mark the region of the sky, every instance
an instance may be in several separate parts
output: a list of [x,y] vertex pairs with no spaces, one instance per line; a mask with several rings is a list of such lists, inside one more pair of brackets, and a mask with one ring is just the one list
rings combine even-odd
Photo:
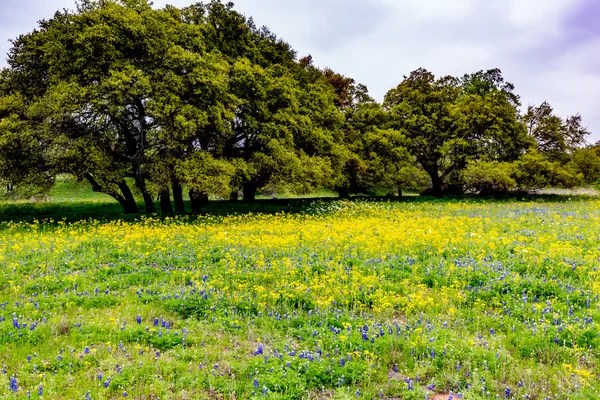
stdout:
[[[422,66],[437,75],[459,75],[500,67],[506,80],[514,83],[525,107],[548,101],[563,118],[580,112],[584,123],[592,133],[591,142],[600,141],[600,24],[596,22],[600,16],[600,0],[313,0],[236,0],[235,9],[254,19],[257,26],[265,25],[295,48],[300,56],[311,54],[317,67],[329,67],[368,86],[372,96],[381,101],[387,91],[400,83],[405,75]],[[74,8],[75,0],[0,0],[0,65],[5,65],[5,55],[10,47],[9,39],[35,29],[38,20],[51,17],[58,8]],[[180,7],[191,4],[194,0],[154,0],[155,7],[170,4]]]

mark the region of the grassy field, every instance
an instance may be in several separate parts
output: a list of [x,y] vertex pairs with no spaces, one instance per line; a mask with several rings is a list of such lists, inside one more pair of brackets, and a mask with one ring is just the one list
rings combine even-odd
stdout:
[[90,399],[319,398],[449,399],[525,398],[534,399],[600,399],[599,365],[600,269],[600,199],[593,197],[549,197],[503,201],[468,199],[432,200],[413,198],[401,201],[322,201],[258,202],[253,205],[211,204],[210,214],[200,217],[132,217],[122,220],[113,204],[95,196],[73,203],[73,189],[68,187],[50,203],[3,205],[0,209],[0,339],[0,398]]

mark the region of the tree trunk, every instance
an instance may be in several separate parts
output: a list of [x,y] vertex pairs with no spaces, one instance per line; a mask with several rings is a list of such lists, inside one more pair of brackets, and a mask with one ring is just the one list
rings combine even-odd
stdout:
[[117,184],[123,195],[124,201],[125,206],[124,207],[125,213],[139,213],[139,208],[133,195],[127,183],[124,180]]
[[145,205],[146,213],[155,213],[156,211],[153,198],[152,197],[148,192],[147,190],[143,192],[142,193]]
[[239,199],[239,192],[237,190],[230,192],[230,201],[238,201]]
[[252,202],[256,200],[257,186],[254,182],[250,182],[243,185],[243,201],[246,202]]
[[173,209],[171,204],[170,193],[170,192],[168,187],[160,191],[159,197],[160,195],[160,203],[161,211],[163,215],[168,215],[173,214]]
[[139,209],[131,192],[129,188],[124,180],[117,184],[123,194],[123,196],[117,192],[110,189],[99,184],[91,174],[85,174],[84,178],[88,180],[91,185],[94,192],[104,193],[112,197],[119,202],[123,209],[124,213],[129,214],[139,213]]
[[156,211],[153,198],[148,191],[146,185],[145,178],[140,170],[135,173],[135,179],[136,185],[142,194],[146,209],[146,213],[155,213]]
[[442,180],[437,171],[431,171],[427,173],[430,175],[432,182],[432,195],[435,197],[441,197],[443,196],[442,185]]
[[190,190],[189,193],[192,212],[194,214],[202,214],[202,206],[208,205],[208,195],[206,192],[202,192],[195,190]]
[[185,213],[185,204],[183,198],[183,189],[178,179],[174,176],[172,176],[173,197],[175,206],[175,213]]
[[350,192],[348,188],[344,187],[337,187],[336,190],[340,198],[350,198]]
[[135,203],[135,206],[131,205],[126,199],[121,196],[117,195],[118,196],[110,195],[113,197],[119,202],[122,207],[125,214],[135,214],[139,213],[139,209]]

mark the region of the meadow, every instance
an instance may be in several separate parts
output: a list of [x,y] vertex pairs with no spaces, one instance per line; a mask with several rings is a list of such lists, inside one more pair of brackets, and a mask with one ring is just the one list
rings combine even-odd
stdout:
[[128,219],[9,219],[0,223],[0,399],[195,399],[212,398],[235,399],[261,398],[276,399],[449,399],[600,399],[599,365],[600,271],[600,198],[575,197],[558,201],[539,199],[503,201],[467,199],[439,201],[315,201],[294,212],[211,214],[199,217],[139,217]]

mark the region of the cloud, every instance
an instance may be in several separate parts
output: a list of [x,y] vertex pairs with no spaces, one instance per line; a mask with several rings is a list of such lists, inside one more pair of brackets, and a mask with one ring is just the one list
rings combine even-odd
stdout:
[[[600,101],[600,73],[599,52],[600,26],[596,21],[600,11],[600,2],[596,0],[545,0],[541,8],[539,0],[301,0],[286,2],[277,0],[236,0],[236,9],[248,16],[253,16],[257,25],[265,25],[292,45],[300,55],[312,54],[317,65],[330,67],[367,85],[375,97],[381,100],[388,89],[395,86],[414,69],[424,67],[439,75],[458,75],[496,67],[503,70],[505,78],[515,84],[525,106],[548,100],[563,117],[580,112],[594,135],[593,140],[600,140],[600,115],[594,108]],[[63,7],[74,8],[74,2],[70,0],[47,1],[41,0],[3,0],[0,6],[0,40],[34,29],[37,19],[51,17],[54,10]],[[188,5],[192,0],[154,0],[156,7],[169,3],[179,6]],[[0,52],[6,53],[8,43],[0,41]]]
[[307,0],[299,2],[290,2],[282,6],[281,0],[242,0],[237,5],[242,6],[247,16],[256,15],[252,10],[260,10],[260,18],[255,19],[258,25],[264,25],[263,19],[271,21],[267,24],[276,34],[280,29],[289,33],[284,37],[292,36],[295,40],[304,42],[312,48],[325,51],[329,51],[345,42],[367,34],[375,27],[383,23],[389,15],[390,7],[381,2],[376,1],[352,0]]

